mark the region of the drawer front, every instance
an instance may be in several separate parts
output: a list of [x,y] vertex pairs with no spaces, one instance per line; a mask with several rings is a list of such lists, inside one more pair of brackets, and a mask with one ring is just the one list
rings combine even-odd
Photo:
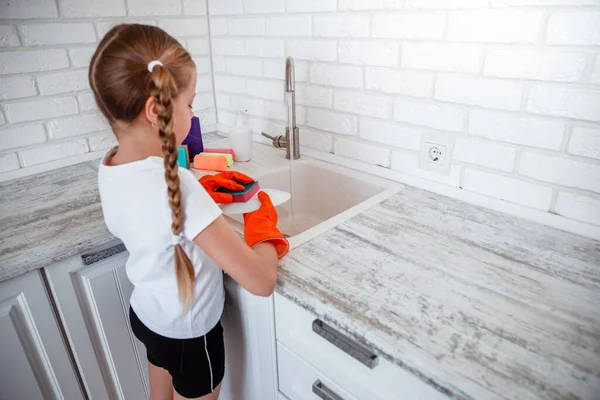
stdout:
[[292,352],[339,385],[358,399],[381,400],[415,399],[438,400],[449,399],[447,397],[409,372],[379,356],[370,362],[370,352],[362,346],[319,321],[312,314],[277,293],[275,299],[276,339]]
[[278,367],[279,389],[289,400],[356,400],[356,399],[315,369],[295,355],[281,343],[277,343],[278,361]]

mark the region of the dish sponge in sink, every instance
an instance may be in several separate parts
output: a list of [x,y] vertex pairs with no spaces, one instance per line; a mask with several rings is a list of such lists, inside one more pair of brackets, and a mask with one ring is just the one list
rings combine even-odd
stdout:
[[237,191],[227,189],[222,187],[218,188],[214,191],[222,193],[230,193],[233,197],[233,202],[246,202],[259,192],[260,188],[258,181],[247,184],[241,184],[245,189]]

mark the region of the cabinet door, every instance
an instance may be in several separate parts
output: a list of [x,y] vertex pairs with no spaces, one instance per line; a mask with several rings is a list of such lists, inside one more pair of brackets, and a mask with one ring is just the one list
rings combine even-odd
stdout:
[[53,312],[50,301],[38,270],[0,283],[0,400],[29,399],[83,399],[84,395],[81,389],[58,324]]
[[135,400],[148,398],[149,392],[147,362],[143,345],[136,339],[131,331],[129,321],[129,301],[133,287],[126,276],[125,269],[128,254],[122,244],[113,244],[50,266],[46,270],[51,289],[55,296],[59,313],[65,325],[67,337],[74,351],[84,384],[90,398],[94,400],[111,399]]
[[226,360],[226,371],[219,400],[273,400],[277,399],[274,321],[274,315],[272,297],[266,298],[254,296],[241,287],[231,277],[225,276],[226,302],[222,322],[224,333]]

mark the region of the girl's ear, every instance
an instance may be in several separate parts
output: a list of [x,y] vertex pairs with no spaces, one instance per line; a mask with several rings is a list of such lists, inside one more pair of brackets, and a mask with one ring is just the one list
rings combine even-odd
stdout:
[[144,110],[144,114],[145,118],[149,121],[151,125],[156,126],[157,124],[158,116],[156,112],[155,106],[155,102],[154,97],[150,96],[147,100],[145,104]]

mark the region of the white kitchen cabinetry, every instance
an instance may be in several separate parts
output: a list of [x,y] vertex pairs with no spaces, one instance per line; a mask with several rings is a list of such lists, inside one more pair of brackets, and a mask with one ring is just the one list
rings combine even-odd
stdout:
[[323,398],[327,400],[359,400],[350,394],[327,378],[323,373],[314,368],[294,354],[282,344],[278,343],[277,350],[279,365],[278,375],[279,379],[279,390],[286,394],[290,400],[295,400],[316,399]]
[[225,279],[226,297],[226,303],[222,322],[224,329],[226,360],[226,374],[219,400],[277,400],[275,345],[273,305],[273,298],[264,298],[252,295],[226,275]]
[[0,400],[25,399],[29,400],[42,399],[85,399],[84,395],[79,385],[74,367],[71,362],[66,345],[62,338],[59,326],[53,312],[50,299],[47,293],[39,271],[34,271],[0,283]]
[[[62,320],[86,389],[92,400],[116,399],[139,400],[148,398],[149,384],[147,374],[147,361],[144,347],[131,332],[128,318],[129,300],[133,288],[126,275],[125,266],[128,255],[122,244],[114,244],[55,264],[46,269],[51,289],[56,299],[56,304]],[[262,298],[250,294],[229,277],[225,277],[226,305],[222,320],[224,331],[226,355],[226,374],[223,384],[220,400],[275,400],[277,396],[273,305],[272,298]]]
[[131,331],[129,321],[129,300],[133,287],[126,276],[125,265],[128,255],[122,244],[113,243],[109,245],[52,265],[46,269],[51,289],[54,295],[59,313],[64,324],[68,341],[73,351],[85,387],[92,400],[116,399],[135,400],[148,398],[149,388],[146,353],[143,345],[136,339]]
[[373,353],[289,300],[280,295],[275,294],[275,305],[276,336],[278,344],[278,360],[279,390],[292,400],[318,399],[335,400],[343,399],[378,400],[417,400],[447,400],[447,397],[409,372]]

